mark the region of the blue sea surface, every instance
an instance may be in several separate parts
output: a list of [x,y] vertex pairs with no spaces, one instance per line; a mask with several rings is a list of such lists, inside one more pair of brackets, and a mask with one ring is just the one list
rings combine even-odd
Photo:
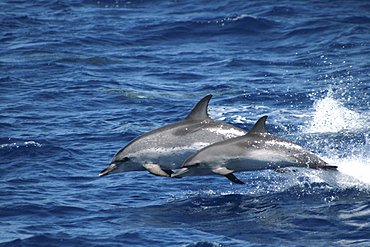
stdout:
[[[357,0],[238,1],[230,0],[203,1],[117,0],[81,0],[42,1],[2,0],[0,7],[0,246],[185,246],[189,247],[244,246],[370,246],[370,2]],[[98,173],[107,167],[114,154],[135,138],[149,131],[182,120],[200,99],[209,94],[214,94],[209,106],[210,116],[247,130],[262,116],[268,115],[267,127],[269,132],[304,146],[338,168],[339,173],[298,168],[296,172],[279,173],[269,170],[235,173],[246,185],[233,184],[223,176],[204,176],[176,179],[157,177],[143,171],[120,173],[99,178]]]

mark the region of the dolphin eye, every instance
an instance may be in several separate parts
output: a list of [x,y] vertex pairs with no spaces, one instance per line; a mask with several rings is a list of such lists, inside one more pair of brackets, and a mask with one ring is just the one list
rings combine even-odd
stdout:
[[123,157],[125,158],[121,161],[124,162],[126,162],[130,160],[131,159],[127,157]]

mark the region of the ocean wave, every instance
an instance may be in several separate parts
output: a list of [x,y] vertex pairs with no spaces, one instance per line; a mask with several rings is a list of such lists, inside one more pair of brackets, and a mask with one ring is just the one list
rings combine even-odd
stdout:
[[215,19],[207,21],[205,20],[200,21],[196,20],[182,21],[184,20],[161,23],[143,27],[135,27],[134,33],[139,31],[145,33],[146,38],[137,40],[137,42],[147,41],[164,40],[170,41],[171,40],[187,39],[191,38],[196,39],[207,37],[214,37],[226,35],[248,35],[260,33],[272,28],[276,25],[274,22],[267,19],[248,15],[236,16],[238,17]]
[[[255,242],[261,244],[299,244],[302,236],[317,228],[324,228],[332,233],[339,229],[350,229],[355,224],[356,239],[365,239],[361,232],[363,227],[368,228],[367,219],[370,211],[366,205],[368,198],[367,191],[361,192],[353,188],[344,189],[328,188],[324,183],[304,183],[282,191],[259,194],[244,194],[236,193],[224,194],[219,192],[194,194],[190,194],[185,198],[173,201],[165,204],[132,209],[132,213],[141,217],[136,218],[136,223],[129,221],[132,225],[159,225],[170,228],[180,224],[206,232],[214,234],[221,234],[232,238]],[[339,209],[346,218],[344,225],[338,226],[332,215],[331,208],[341,208],[341,201],[353,202],[351,208]],[[301,231],[300,239],[296,238],[286,239],[282,231],[280,236],[276,231],[276,224],[283,225],[287,228]],[[339,233],[334,235],[333,241],[345,240],[350,242],[350,238],[344,237]],[[267,233],[271,238],[267,239],[262,236]],[[355,215],[350,215],[351,210],[357,212]],[[235,219],[238,223],[238,227],[235,227]],[[242,233],[248,228],[248,234]],[[252,241],[251,235],[256,236]],[[310,204],[312,209],[308,209]]]

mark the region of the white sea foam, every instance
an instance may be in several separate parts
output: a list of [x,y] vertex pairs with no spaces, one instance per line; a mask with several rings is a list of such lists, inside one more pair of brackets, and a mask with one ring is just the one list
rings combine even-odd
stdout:
[[302,128],[304,132],[312,133],[337,132],[347,130],[355,130],[368,129],[370,120],[368,116],[361,115],[361,114],[347,108],[342,104],[340,100],[334,98],[330,91],[325,98],[317,100],[314,104],[314,108],[315,110],[313,118],[310,122],[306,128]]
[[369,139],[370,119],[368,115],[356,112],[345,107],[341,100],[335,98],[331,92],[329,92],[326,97],[318,100],[314,104],[314,113],[311,121],[306,128],[301,129],[303,133],[336,133],[340,132],[343,134],[350,133],[364,136],[364,143],[355,145],[344,140],[339,140],[341,147],[345,149],[345,159],[342,155],[338,155],[338,150],[334,149],[325,149],[326,151],[325,160],[332,165],[337,165],[339,171],[345,176],[337,176],[341,179],[338,182],[345,186],[350,186],[361,183],[366,183],[365,187],[369,187],[370,183],[370,160],[369,162],[370,148]]
[[[338,169],[340,172],[349,176],[346,179],[342,178],[342,183],[346,184],[351,185],[356,182],[356,180],[367,185],[370,185],[370,163],[363,159],[363,157],[350,157],[340,160],[334,160],[338,166]],[[350,179],[353,178],[355,179]],[[370,186],[365,186],[368,187]]]
[[255,116],[260,116],[265,115],[269,108],[265,106],[251,105],[240,105],[236,107],[223,106],[225,107],[210,107],[209,110],[210,115],[215,119],[222,121],[224,121],[228,118],[231,123],[238,123],[242,124],[249,123],[255,123],[257,117]]
[[39,147],[43,146],[39,143],[34,141],[27,141],[25,142],[17,142],[4,144],[0,144],[0,148],[11,148],[28,147]]

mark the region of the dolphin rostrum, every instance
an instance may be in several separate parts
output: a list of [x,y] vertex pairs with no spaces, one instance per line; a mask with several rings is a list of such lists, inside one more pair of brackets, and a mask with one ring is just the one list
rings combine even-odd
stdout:
[[197,104],[186,118],[179,122],[162,127],[142,135],[132,141],[126,146],[116,153],[107,168],[100,172],[99,176],[103,176],[114,173],[129,171],[135,171],[146,170],[155,175],[169,177],[173,173],[171,169],[176,169],[180,168],[185,159],[202,148],[214,143],[235,137],[244,135],[248,132],[229,124],[210,118],[207,112],[208,104],[213,95],[208,95],[198,102]]
[[301,146],[289,141],[271,134],[266,131],[265,123],[267,115],[258,120],[254,126],[246,135],[219,142],[206,147],[186,159],[181,169],[171,175],[171,177],[179,177],[218,174],[223,175],[235,183],[243,184],[243,182],[236,178],[232,172],[249,171],[267,169],[277,169],[287,167],[307,167],[317,169],[336,169],[336,166],[331,166],[314,154]]

